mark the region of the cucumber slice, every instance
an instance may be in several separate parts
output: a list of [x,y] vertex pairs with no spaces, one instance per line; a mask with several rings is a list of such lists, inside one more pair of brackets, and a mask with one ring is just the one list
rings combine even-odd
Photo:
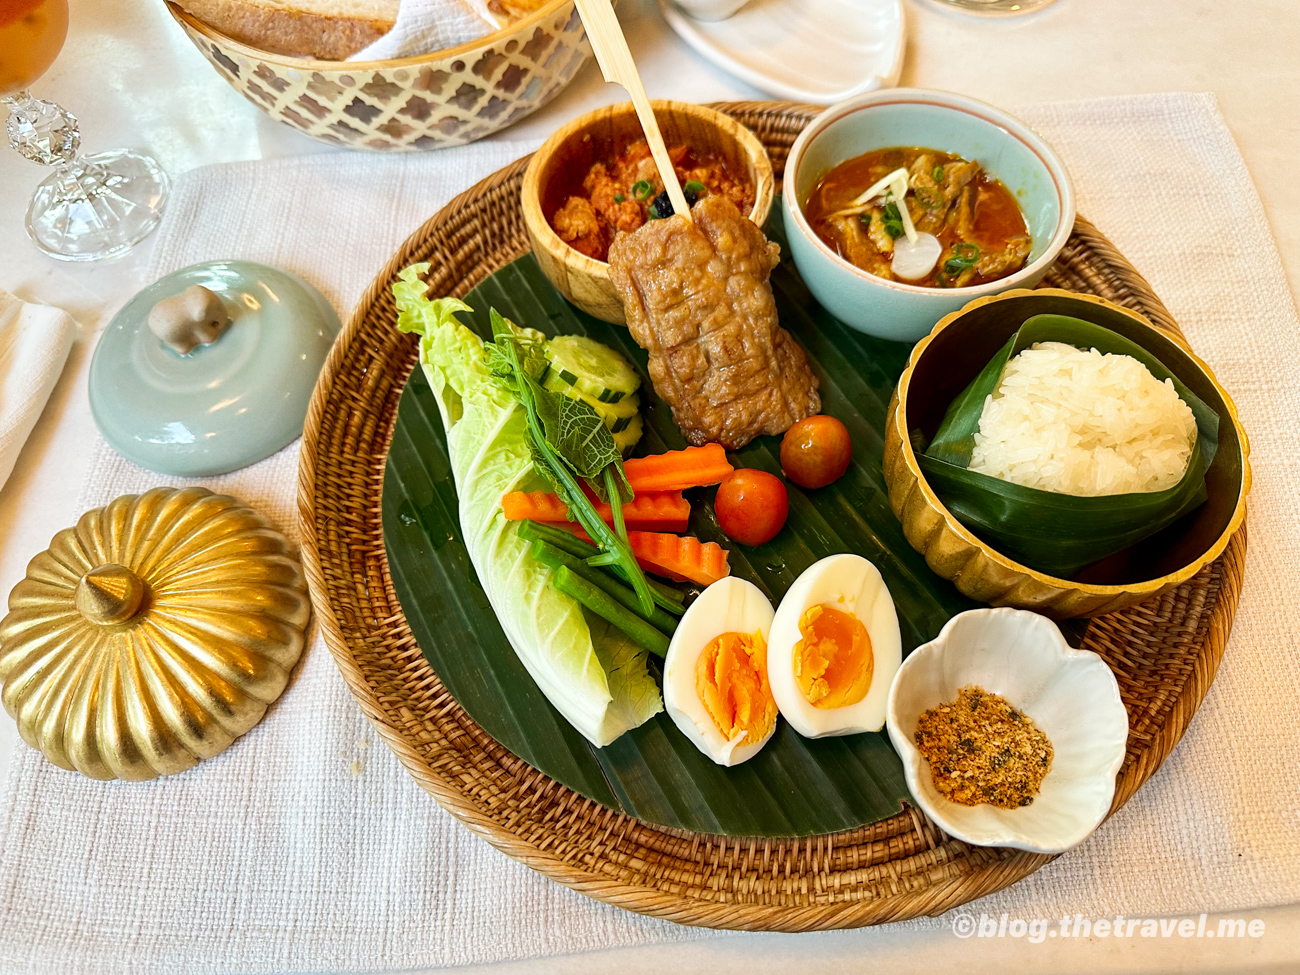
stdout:
[[551,365],[549,373],[554,373],[557,380],[573,388],[585,397],[604,403],[613,404],[636,392],[640,385],[640,378],[621,354],[609,347],[586,336],[567,335],[554,337],[548,343],[546,349]]
[[613,401],[602,401],[594,396],[583,393],[574,385],[564,378],[556,368],[552,367],[547,370],[542,379],[541,383],[544,388],[587,402],[609,423],[611,417],[616,418],[631,417],[639,411],[639,397],[635,394],[620,394],[618,399]]
[[584,336],[558,336],[547,344],[547,354],[550,365],[540,381],[544,388],[587,403],[601,416],[619,448],[625,453],[640,439],[644,427],[639,411],[640,401],[637,391],[641,380],[624,357],[611,348]]
[[639,413],[631,417],[626,427],[616,432],[612,431],[615,443],[625,456],[640,439],[643,431],[643,420]]

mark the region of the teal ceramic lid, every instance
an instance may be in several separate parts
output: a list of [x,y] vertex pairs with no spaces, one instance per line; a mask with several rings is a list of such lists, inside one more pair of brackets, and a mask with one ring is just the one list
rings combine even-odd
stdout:
[[[119,311],[99,339],[89,371],[89,398],[95,421],[108,443],[132,462],[164,475],[209,476],[247,466],[281,449],[301,434],[311,393],[341,323],[332,307],[315,288],[293,274],[259,263],[235,260],[196,264],[168,275],[141,291]],[[218,295],[231,322],[215,341],[181,356],[154,334],[147,321],[157,302],[179,294],[197,284]]]

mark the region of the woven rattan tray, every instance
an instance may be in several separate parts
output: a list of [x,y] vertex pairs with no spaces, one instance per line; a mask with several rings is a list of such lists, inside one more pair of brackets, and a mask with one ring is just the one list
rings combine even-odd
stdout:
[[[380,508],[385,462],[400,395],[417,358],[416,339],[397,332],[390,286],[401,267],[430,260],[432,293],[462,295],[530,247],[518,203],[525,161],[520,159],[455,199],[409,238],[371,284],[331,352],[312,400],[302,444],[299,503],[307,577],[326,643],[367,717],[421,786],[488,843],[555,880],[612,904],[686,923],[732,928],[801,931],[872,924],[941,912],[1014,883],[1052,858],[1017,851],[973,847],[946,836],[916,808],[854,831],[797,840],[729,839],[655,827],[619,814],[562,787],[513,756],[484,733],[448,694],[415,643],[392,588],[383,539]],[[1156,771],[1185,731],[1219,667],[1240,593],[1247,535],[1243,525],[1221,558],[1175,591],[1090,623],[1083,645],[1100,653],[1115,670],[1130,719],[1130,736],[1112,813]],[[1178,328],[1145,281],[1092,225],[1082,219],[1043,284],[1097,294],[1139,311],[1166,329]],[[790,144],[818,109],[785,103],[733,103],[719,106],[753,129],[768,147],[779,178]]]

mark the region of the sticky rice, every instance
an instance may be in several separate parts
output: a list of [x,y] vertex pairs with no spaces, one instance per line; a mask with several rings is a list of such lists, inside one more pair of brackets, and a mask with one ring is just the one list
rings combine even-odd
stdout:
[[1007,481],[1056,493],[1085,496],[1156,492],[1174,488],[1186,471],[1197,433],[1195,418],[1170,381],[1159,382],[1142,363],[1129,356],[1085,351],[1063,343],[1043,342],[1022,351],[1008,362],[996,391],[985,399],[969,469]]

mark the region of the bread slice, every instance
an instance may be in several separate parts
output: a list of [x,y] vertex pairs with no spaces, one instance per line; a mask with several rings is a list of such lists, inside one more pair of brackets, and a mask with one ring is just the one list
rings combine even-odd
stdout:
[[187,12],[237,41],[266,52],[331,60],[344,60],[390,31],[397,17],[400,0],[176,0]]
[[485,19],[501,28],[513,23],[538,10],[550,0],[470,0],[470,5],[477,9],[481,6],[485,9],[477,10]]

